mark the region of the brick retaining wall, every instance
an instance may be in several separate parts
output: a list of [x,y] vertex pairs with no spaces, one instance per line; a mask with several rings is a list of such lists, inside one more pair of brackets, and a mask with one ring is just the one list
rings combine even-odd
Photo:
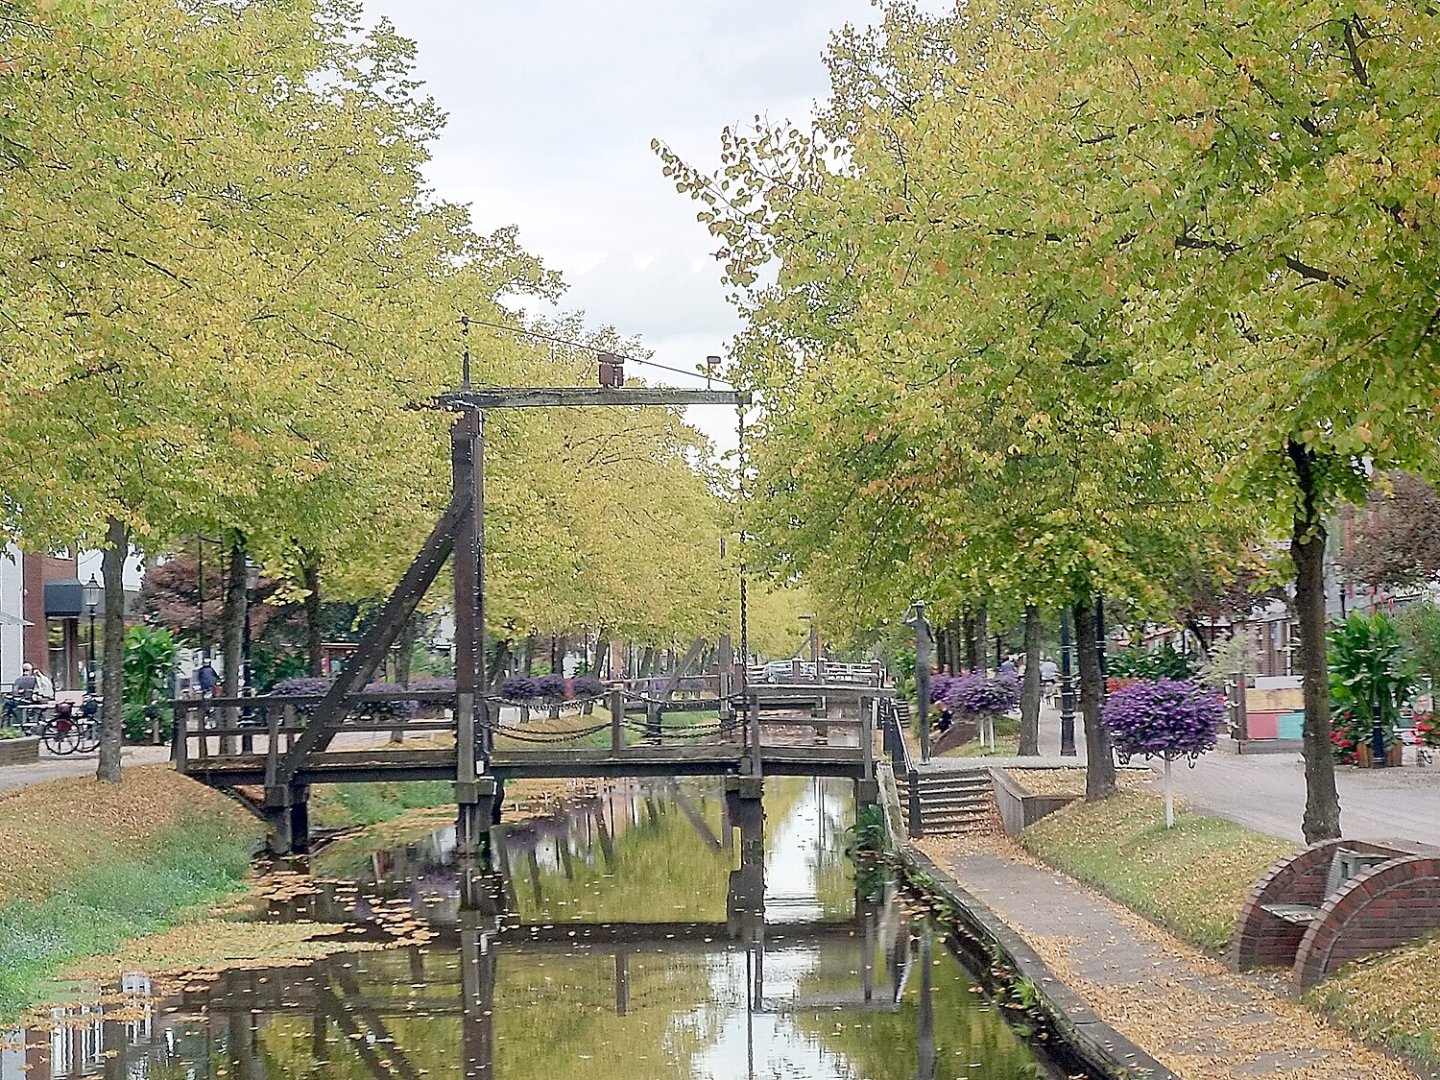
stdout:
[[1322,905],[1322,916],[1312,923],[1300,946],[1292,968],[1296,982],[1301,988],[1312,986],[1339,967],[1363,956],[1409,943],[1440,929],[1440,858],[1424,856],[1402,856],[1358,874]]

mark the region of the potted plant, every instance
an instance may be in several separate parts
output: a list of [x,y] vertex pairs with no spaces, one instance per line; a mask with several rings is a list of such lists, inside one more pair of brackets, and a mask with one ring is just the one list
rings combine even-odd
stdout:
[[1402,710],[1416,691],[1417,665],[1410,659],[1396,623],[1384,611],[1367,614],[1355,612],[1329,633],[1330,692],[1333,727],[1342,731],[1353,746],[1355,762],[1363,768],[1373,765],[1373,726],[1377,708],[1381,735],[1388,765],[1400,765],[1401,747],[1394,731]]

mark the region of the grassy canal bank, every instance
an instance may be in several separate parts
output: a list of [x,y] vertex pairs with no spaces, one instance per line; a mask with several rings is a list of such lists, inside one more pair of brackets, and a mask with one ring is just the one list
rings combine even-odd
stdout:
[[260,836],[259,822],[230,799],[178,776],[165,765],[129,768],[121,785],[102,784],[92,779],[64,779],[23,788],[0,799],[0,1017],[10,1016],[36,1000],[44,981],[69,962],[114,949],[129,938],[163,930],[188,911],[237,890],[243,883]]
[[[131,942],[198,919],[209,905],[243,891],[264,836],[261,823],[231,799],[174,773],[167,765],[127,768],[120,786],[79,778],[35,784],[0,797],[0,1020],[54,993],[53,977],[88,958],[137,948]],[[448,804],[453,798],[449,784],[348,784],[320,791],[312,806],[318,827],[347,828],[392,821],[410,809]]]

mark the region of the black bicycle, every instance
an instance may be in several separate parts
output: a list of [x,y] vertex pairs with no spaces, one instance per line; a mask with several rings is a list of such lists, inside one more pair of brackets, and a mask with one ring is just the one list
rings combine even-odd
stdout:
[[77,707],[71,702],[56,703],[52,714],[42,725],[39,732],[43,744],[50,753],[58,755],[91,753],[98,749],[100,738],[99,708],[100,702],[98,698],[88,697]]

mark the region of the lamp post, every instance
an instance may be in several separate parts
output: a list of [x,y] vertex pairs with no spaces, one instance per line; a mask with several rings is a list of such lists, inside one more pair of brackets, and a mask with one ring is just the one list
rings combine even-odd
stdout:
[[96,691],[95,632],[95,616],[101,593],[101,587],[93,573],[83,588],[83,600],[88,610],[89,622],[88,662],[87,667],[86,694],[93,697]]
[[1377,693],[1376,698],[1373,702],[1371,715],[1372,723],[1371,735],[1372,749],[1372,768],[1383,768],[1387,766],[1385,740],[1382,719],[1382,707]]
[[1061,728],[1060,751],[1061,756],[1077,756],[1075,739],[1075,702],[1072,666],[1071,632],[1069,611],[1062,608],[1060,630],[1061,658]]
[[242,663],[243,685],[247,692],[251,686],[251,605],[253,595],[259,584],[259,566],[247,558],[245,573],[245,604],[242,649]]

